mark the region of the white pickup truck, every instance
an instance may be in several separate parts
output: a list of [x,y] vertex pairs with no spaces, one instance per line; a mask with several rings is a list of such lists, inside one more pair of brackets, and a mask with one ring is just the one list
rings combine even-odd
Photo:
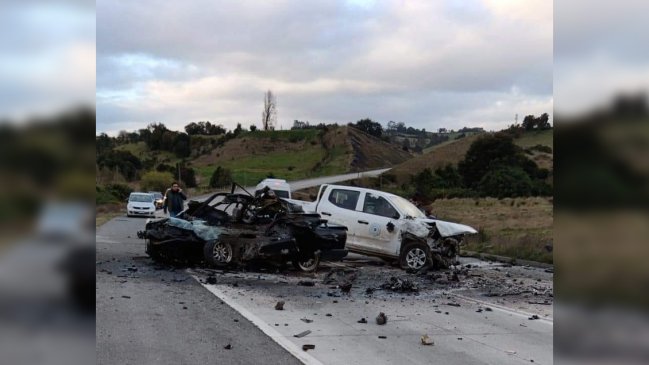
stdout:
[[408,200],[393,194],[365,188],[335,185],[321,185],[316,202],[285,199],[301,207],[306,212],[317,212],[330,222],[346,226],[348,229],[346,247],[349,251],[389,259],[397,259],[402,268],[418,270],[429,265],[435,267],[446,268],[456,262],[459,246],[465,235],[478,233],[474,228],[465,225],[429,218]]

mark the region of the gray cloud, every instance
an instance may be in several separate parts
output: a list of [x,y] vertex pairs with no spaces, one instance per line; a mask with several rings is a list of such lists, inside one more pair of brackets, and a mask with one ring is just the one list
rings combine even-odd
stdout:
[[394,120],[429,129],[480,125],[498,129],[512,122],[514,114],[550,112],[552,107],[552,3],[542,0],[524,3],[485,0],[436,2],[328,1],[219,2],[207,1],[177,2],[150,1],[118,2],[99,0],[97,4],[97,85],[98,131],[114,132],[127,126],[142,127],[154,119],[177,129],[194,120],[212,120],[232,127],[237,123],[259,122],[263,91],[273,89],[279,97],[279,121],[287,125],[294,119],[343,123],[366,116],[382,122]]

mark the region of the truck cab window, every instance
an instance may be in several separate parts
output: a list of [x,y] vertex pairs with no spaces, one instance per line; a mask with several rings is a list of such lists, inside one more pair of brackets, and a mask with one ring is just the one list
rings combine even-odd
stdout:
[[360,196],[360,192],[356,191],[339,189],[333,189],[329,196],[329,202],[341,208],[355,210],[356,205]]
[[377,215],[385,217],[397,219],[399,218],[399,214],[395,208],[385,199],[382,197],[373,195],[368,193],[365,198],[363,206],[363,212],[365,213]]

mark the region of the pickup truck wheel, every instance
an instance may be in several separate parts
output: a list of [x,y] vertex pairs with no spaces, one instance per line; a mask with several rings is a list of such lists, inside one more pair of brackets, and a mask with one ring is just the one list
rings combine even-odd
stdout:
[[235,255],[234,250],[231,244],[229,243],[218,240],[213,240],[207,242],[204,246],[204,257],[208,264],[219,267],[229,266],[234,260]]
[[319,256],[313,253],[307,258],[295,258],[292,262],[294,267],[304,272],[312,272],[316,270],[319,264],[320,259]]
[[409,269],[418,270],[430,264],[430,257],[428,248],[425,244],[419,243],[407,243],[404,247],[401,254],[400,261],[400,265],[402,269]]

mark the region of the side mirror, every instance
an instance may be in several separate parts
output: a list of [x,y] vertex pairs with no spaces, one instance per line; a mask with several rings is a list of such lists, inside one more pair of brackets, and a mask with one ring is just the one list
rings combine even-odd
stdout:
[[399,213],[394,213],[392,217],[394,219],[399,219],[400,217]]

